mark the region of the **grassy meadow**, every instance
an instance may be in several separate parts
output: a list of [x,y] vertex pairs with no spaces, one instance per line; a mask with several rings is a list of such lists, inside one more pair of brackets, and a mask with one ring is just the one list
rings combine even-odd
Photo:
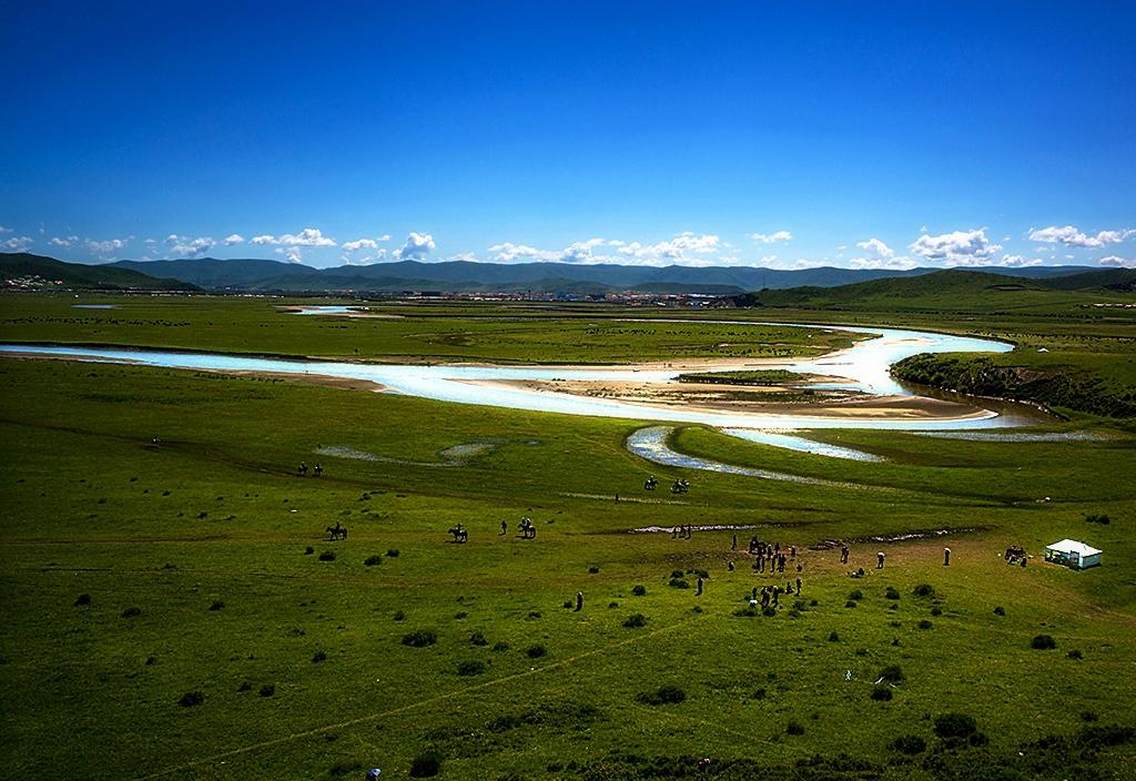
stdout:
[[[1130,683],[1136,665],[1136,432],[1129,422],[1078,415],[1041,429],[1093,434],[1098,438],[1026,443],[971,442],[876,431],[816,431],[817,438],[885,456],[883,463],[856,463],[762,446],[698,427],[679,428],[671,444],[693,455],[848,483],[823,487],[659,467],[627,453],[622,442],[641,422],[526,413],[251,377],[7,357],[0,359],[0,663],[0,778],[46,778],[77,771],[91,778],[356,779],[376,765],[391,779],[429,773],[452,779],[927,779],[1127,778],[1135,755],[1136,700]],[[845,335],[776,327],[614,322],[600,309],[424,308],[404,319],[352,321],[278,314],[265,299],[107,297],[117,310],[77,310],[61,295],[0,299],[0,338],[390,359],[596,362],[814,352],[848,343]],[[798,547],[804,588],[769,617],[746,609],[751,589],[795,578],[752,574],[744,548],[750,534]],[[1104,548],[1104,566],[1078,573],[1041,562],[1041,546],[1067,535]],[[627,530],[675,524],[740,524],[737,552],[730,531],[696,531],[690,540]],[[1072,355],[1080,332],[1096,346],[1132,337],[1122,324],[1065,326]],[[989,321],[938,326],[1048,338],[1048,319],[1001,332]],[[867,537],[940,529],[973,530],[945,537],[881,543]],[[830,537],[852,540],[850,564],[810,545]],[[1014,543],[1036,555],[1025,569],[1007,566],[999,555]],[[328,543],[324,529],[338,522],[349,528],[348,540]],[[446,530],[460,523],[471,531],[468,545],[453,544]],[[536,540],[516,536],[522,514],[537,522]],[[691,480],[690,494],[673,495],[665,488],[679,476]],[[300,460],[325,467],[321,477],[295,475]],[[1030,647],[1039,634],[1054,638],[1052,650]],[[651,472],[661,479],[659,491],[642,490]],[[877,549],[888,553],[884,570],[874,570]]]

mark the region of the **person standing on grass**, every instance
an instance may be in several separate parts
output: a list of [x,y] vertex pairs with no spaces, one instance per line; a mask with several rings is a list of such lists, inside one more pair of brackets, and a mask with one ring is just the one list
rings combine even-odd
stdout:
[[802,579],[798,576],[796,579],[796,591],[799,597],[802,589]]
[[885,553],[881,551],[877,553],[877,569],[883,569],[885,560]]
[[846,544],[842,544],[841,549],[841,564],[847,564],[849,559],[849,555],[850,551],[848,546]]
[[737,533],[733,533],[732,540],[731,551],[737,551]]
[[949,547],[944,547],[943,551],[944,555],[944,559],[943,564],[945,566],[949,566],[950,562],[951,550]]

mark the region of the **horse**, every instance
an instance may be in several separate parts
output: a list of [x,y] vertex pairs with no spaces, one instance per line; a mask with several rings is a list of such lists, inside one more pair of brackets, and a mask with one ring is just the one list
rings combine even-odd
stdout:
[[657,487],[658,481],[654,475],[650,475],[644,483],[644,489],[648,491],[653,491]]
[[531,518],[524,516],[519,523],[519,530],[523,539],[536,539],[536,528]]
[[679,479],[674,481],[671,488],[671,492],[675,494],[688,493],[690,485],[688,480],[684,479]]
[[458,543],[466,543],[468,540],[468,530],[464,528],[460,523],[456,527],[452,527],[447,532],[453,536],[453,542]]
[[321,477],[323,469],[320,463],[315,464],[313,472],[315,477]]
[[347,527],[343,526],[337,521],[336,526],[329,526],[324,530],[327,532],[330,541],[334,541],[338,539],[347,540],[348,536],[348,532]]
[[308,468],[305,462],[301,462],[297,470],[297,474],[302,477],[306,475],[308,471]]

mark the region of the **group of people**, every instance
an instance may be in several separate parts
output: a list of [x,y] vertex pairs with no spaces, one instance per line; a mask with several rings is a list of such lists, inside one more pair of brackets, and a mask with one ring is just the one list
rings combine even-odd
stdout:
[[[309,468],[306,462],[301,462],[297,470],[297,474],[302,477],[307,475]],[[312,471],[315,477],[320,477],[323,471],[321,463],[316,463],[313,468]]]
[[[767,543],[753,536],[749,542],[747,553],[755,558],[752,567],[754,572],[766,573],[766,566],[770,574],[784,574],[787,561],[797,561],[797,551],[796,546],[782,546],[780,542]],[[737,550],[737,537],[735,533],[731,549]],[[803,569],[798,562],[797,567],[798,573]]]
[[692,539],[693,526],[689,525],[678,525],[673,527],[672,528],[672,539]]
[[798,576],[795,583],[787,582],[785,586],[777,585],[768,585],[761,588],[753,587],[749,603],[750,607],[754,609],[760,607],[763,611],[770,608],[775,610],[779,608],[781,594],[791,595],[795,594],[800,595],[802,591],[802,579]]

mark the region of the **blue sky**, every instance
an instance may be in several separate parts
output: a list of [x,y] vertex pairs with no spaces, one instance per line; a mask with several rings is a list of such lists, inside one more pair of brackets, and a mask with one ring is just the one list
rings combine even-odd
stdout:
[[406,259],[719,264],[881,266],[1065,263],[1136,265],[1136,5],[1129,3],[960,2],[516,3],[54,3],[49,0],[0,8],[0,227],[0,246],[90,262],[129,257],[267,257],[321,266]]

